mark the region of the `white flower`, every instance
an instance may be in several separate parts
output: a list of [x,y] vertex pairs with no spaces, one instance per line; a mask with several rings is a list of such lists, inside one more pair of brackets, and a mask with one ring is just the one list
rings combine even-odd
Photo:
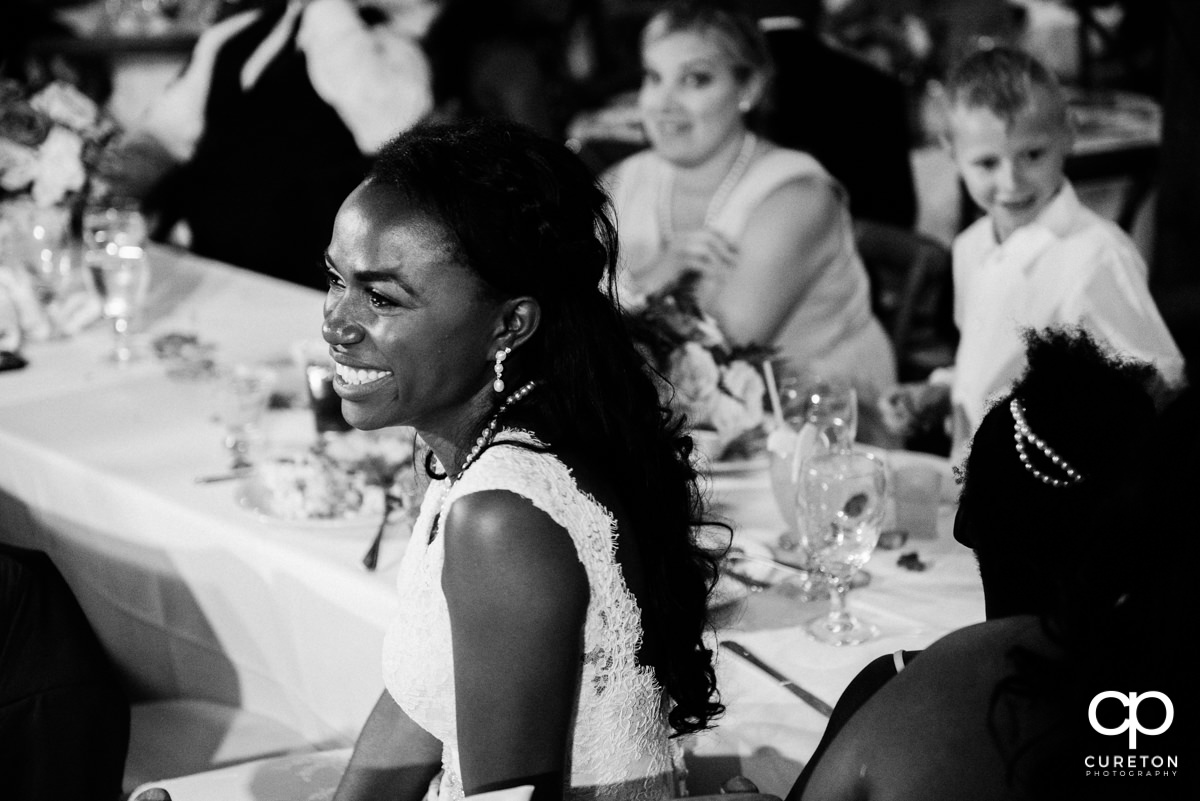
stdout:
[[37,151],[4,138],[0,138],[0,188],[12,192],[22,190],[34,181],[38,171],[38,155]]
[[720,377],[720,370],[711,353],[699,344],[689,341],[672,354],[668,368],[668,377],[676,392],[676,402],[688,416],[692,425],[701,425],[708,422],[712,412],[714,402],[719,394],[718,385]]
[[724,389],[747,408],[748,415],[753,418],[752,426],[762,422],[765,415],[764,406],[766,389],[764,380],[758,370],[748,363],[740,360],[731,363],[722,370],[721,383]]
[[82,189],[87,178],[82,161],[83,142],[77,134],[63,128],[54,128],[38,151],[38,171],[32,190],[33,200],[40,206],[51,206],[61,202],[68,193]]
[[765,417],[763,403],[765,387],[761,377],[754,368],[745,362],[737,361],[722,369],[721,383],[724,389],[714,403],[711,421],[721,438],[723,446],[745,432],[761,424]]
[[703,313],[695,322],[695,330],[700,336],[699,343],[707,348],[722,347],[726,345],[727,341],[717,321],[712,317]]
[[30,100],[30,105],[45,114],[56,123],[81,132],[91,129],[96,123],[99,111],[93,101],[73,86],[63,82],[54,82],[46,87]]

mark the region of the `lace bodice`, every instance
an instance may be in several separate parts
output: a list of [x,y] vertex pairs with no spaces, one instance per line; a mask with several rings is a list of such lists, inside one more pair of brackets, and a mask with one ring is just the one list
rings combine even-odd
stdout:
[[[445,540],[440,526],[452,504],[464,495],[485,490],[508,490],[528,499],[569,533],[589,582],[589,594],[566,794],[569,799],[620,799],[655,801],[673,796],[677,753],[665,716],[667,702],[651,668],[639,667],[635,658],[642,636],[639,610],[616,561],[616,529],[611,513],[578,488],[568,468],[553,455],[498,443],[517,440],[537,443],[529,434],[505,430],[457,482],[435,481],[427,492],[398,576],[400,609],[385,638],[383,652],[384,681],[388,691],[409,716],[443,743],[443,769],[437,796],[443,801],[457,801],[463,797],[457,739],[453,659],[449,615],[441,584]],[[439,529],[430,542],[435,519]]]

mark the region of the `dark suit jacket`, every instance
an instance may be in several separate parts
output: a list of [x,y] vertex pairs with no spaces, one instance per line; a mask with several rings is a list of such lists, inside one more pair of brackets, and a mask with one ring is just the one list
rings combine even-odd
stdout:
[[856,218],[873,220],[911,229],[916,222],[917,206],[910,156],[911,138],[905,89],[901,82],[858,57],[828,45],[812,32],[803,28],[770,31],[765,34],[777,70],[771,96],[772,103],[763,120],[762,133],[780,145],[810,153],[849,191],[851,213]]

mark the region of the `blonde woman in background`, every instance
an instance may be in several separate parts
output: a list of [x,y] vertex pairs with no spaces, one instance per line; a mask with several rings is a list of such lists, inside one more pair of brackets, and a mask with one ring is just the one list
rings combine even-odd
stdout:
[[636,306],[644,297],[668,287],[689,272],[699,274],[698,301],[734,343],[773,345],[779,355],[821,376],[849,378],[867,402],[895,378],[894,357],[886,334],[871,312],[868,278],[854,245],[845,192],[817,161],[806,154],[778,147],[748,130],[746,118],[762,98],[772,69],[762,36],[751,17],[719,2],[676,2],[652,17],[642,34],[643,81],[638,102],[651,147],[617,164],[606,177],[616,213],[622,252],[620,277],[623,303]]

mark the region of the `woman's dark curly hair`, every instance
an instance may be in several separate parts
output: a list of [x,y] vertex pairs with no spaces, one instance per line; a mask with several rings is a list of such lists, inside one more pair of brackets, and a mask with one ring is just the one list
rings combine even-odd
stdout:
[[639,600],[644,628],[640,660],[654,669],[657,680],[673,702],[668,721],[679,735],[702,730],[724,710],[718,700],[711,652],[701,638],[708,624],[707,601],[716,577],[715,558],[695,540],[705,509],[690,456],[692,443],[679,422],[661,402],[647,366],[626,329],[615,294],[616,230],[608,212],[608,198],[583,163],[564,147],[514,123],[492,121],[458,125],[418,126],[383,147],[367,180],[394,187],[445,228],[457,249],[458,261],[476,273],[486,291],[499,298],[530,296],[538,302],[542,316],[537,330],[505,363],[513,386],[534,378],[544,384],[507,414],[504,422],[531,430],[566,462],[576,461],[611,484],[631,530],[646,582]]
[[[1093,734],[1087,726],[1088,703],[1101,690],[1165,691],[1181,709],[1195,694],[1185,668],[1192,637],[1180,633],[1190,625],[1182,566],[1195,564],[1182,554],[1196,549],[1187,514],[1196,508],[1183,502],[1200,477],[1193,454],[1200,441],[1195,402],[1160,418],[1153,401],[1163,385],[1152,365],[1119,358],[1081,329],[1050,329],[1026,334],[1028,367],[1009,394],[990,408],[973,441],[967,462],[955,536],[976,550],[989,618],[1037,615],[1051,651],[1016,646],[1007,654],[1012,672],[993,689],[989,727],[1008,764],[1010,782],[1035,798],[1071,797],[1060,790],[1078,785],[1084,745]],[[1029,428],[1084,478],[1076,485],[1052,487],[1033,475],[1017,455],[1010,402],[1019,399]],[[1025,451],[1035,468],[1061,478],[1061,470],[1030,445]],[[1130,787],[1122,783],[1092,788],[1089,797],[1100,797],[1111,788],[1120,798]]]

